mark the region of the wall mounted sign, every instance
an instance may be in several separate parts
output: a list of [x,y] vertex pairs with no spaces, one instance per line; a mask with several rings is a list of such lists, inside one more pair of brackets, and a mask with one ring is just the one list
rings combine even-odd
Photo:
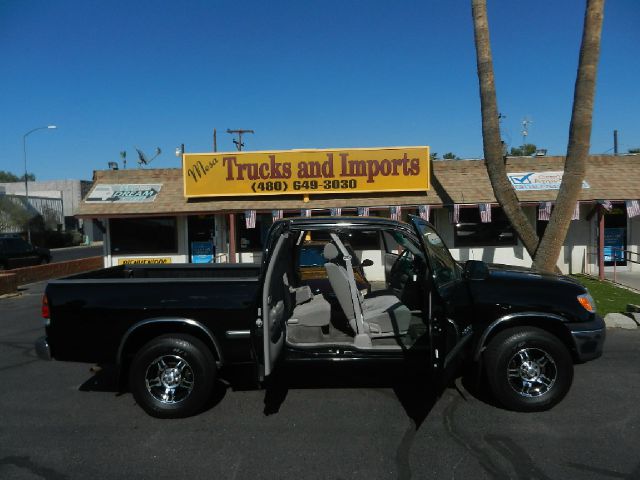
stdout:
[[213,263],[214,261],[215,248],[212,241],[192,241],[191,244],[191,263]]
[[118,258],[118,265],[140,265],[145,264],[143,265],[154,264],[171,264],[173,260],[169,257],[162,258]]
[[122,203],[142,203],[153,202],[162,188],[162,184],[97,184],[84,201],[91,203],[117,202]]
[[262,152],[241,152],[198,154],[183,154],[184,195],[188,198],[215,196],[237,196],[258,195],[356,193],[394,191],[425,191],[429,189],[429,147],[390,147],[382,148],[268,151]]
[[[516,191],[539,190],[559,190],[562,180],[564,171],[553,171],[549,172],[530,172],[508,173],[509,182],[510,181]],[[590,188],[589,184],[584,180],[581,188],[586,189]]]

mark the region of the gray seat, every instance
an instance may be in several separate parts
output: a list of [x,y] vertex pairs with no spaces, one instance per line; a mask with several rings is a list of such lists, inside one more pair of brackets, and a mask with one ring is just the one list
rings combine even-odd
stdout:
[[292,296],[295,303],[291,316],[286,323],[292,325],[298,325],[310,327],[326,327],[330,324],[331,307],[330,303],[324,299],[323,295],[313,295],[309,286],[295,287],[290,286],[286,272],[283,275],[283,282],[285,287]]
[[[395,295],[382,295],[370,298],[364,298],[356,286],[354,281],[350,280],[346,267],[336,262],[339,255],[339,249],[332,243],[327,243],[324,249],[323,254],[326,260],[325,267],[332,288],[345,315],[354,331],[358,333],[365,333],[374,338],[394,336],[403,334],[407,332],[411,319],[411,312]],[[358,327],[357,311],[362,311],[362,321],[365,331]],[[354,301],[359,304],[354,307]]]

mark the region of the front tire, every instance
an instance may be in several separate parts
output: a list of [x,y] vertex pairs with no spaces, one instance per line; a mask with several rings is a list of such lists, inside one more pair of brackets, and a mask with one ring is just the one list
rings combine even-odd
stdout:
[[573,378],[573,362],[569,351],[559,339],[545,330],[533,327],[509,328],[495,336],[489,344],[484,354],[486,375],[494,397],[508,409],[526,412],[546,410],[560,402],[569,391]]
[[215,359],[211,352],[203,342],[193,336],[173,334],[161,336],[150,341],[136,354],[131,365],[129,378],[131,391],[136,401],[149,415],[159,418],[180,418],[190,416],[199,412],[211,396],[216,376],[216,368]]

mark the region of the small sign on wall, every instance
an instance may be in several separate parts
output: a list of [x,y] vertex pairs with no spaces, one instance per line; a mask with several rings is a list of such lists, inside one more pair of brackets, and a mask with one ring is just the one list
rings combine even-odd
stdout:
[[165,257],[161,258],[118,258],[118,265],[133,265],[154,264],[171,264],[173,260],[169,257]]
[[214,263],[215,248],[212,241],[192,241],[191,244],[191,263]]

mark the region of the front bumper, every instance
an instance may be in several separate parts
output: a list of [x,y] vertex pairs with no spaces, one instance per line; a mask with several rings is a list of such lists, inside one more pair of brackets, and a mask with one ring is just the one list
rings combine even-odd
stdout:
[[606,327],[604,321],[600,316],[596,315],[593,321],[585,323],[578,323],[566,324],[569,328],[574,344],[578,362],[585,362],[599,357],[602,355],[606,334]]
[[40,337],[35,343],[35,347],[36,353],[39,358],[43,360],[52,360],[51,354],[50,347],[48,343],[47,337]]

